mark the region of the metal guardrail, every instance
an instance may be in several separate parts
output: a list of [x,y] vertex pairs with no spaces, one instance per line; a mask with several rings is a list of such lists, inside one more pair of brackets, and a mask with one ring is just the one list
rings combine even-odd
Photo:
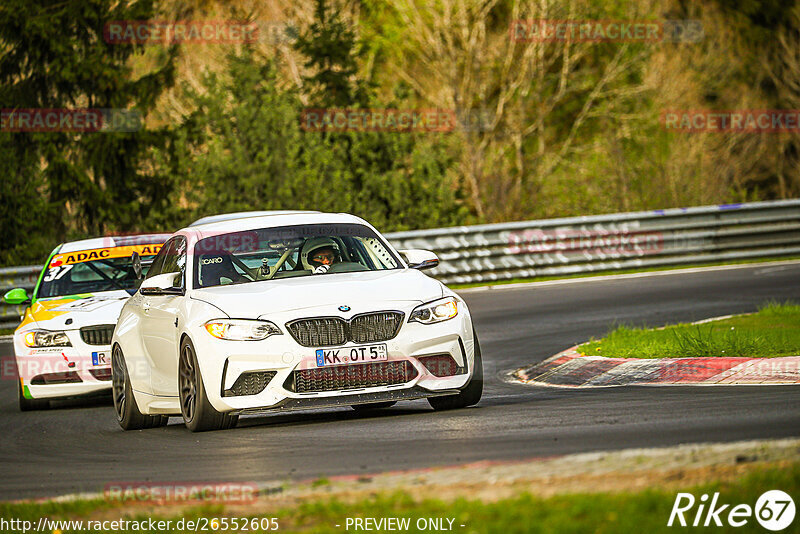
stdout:
[[397,248],[418,248],[434,250],[442,262],[431,274],[446,283],[469,283],[637,268],[694,264],[774,257],[800,254],[800,200],[776,201],[673,209],[426,230],[390,234],[386,235]]
[[[385,234],[397,249],[420,248],[435,251],[442,261],[438,267],[427,272],[446,283],[472,283],[628,269],[695,264],[800,255],[800,200],[784,200],[591,216],[433,229]],[[42,266],[0,268],[0,288],[22,287],[31,290]],[[0,309],[0,328],[14,326],[22,308],[3,305]]]
[[[21,287],[25,289],[30,293],[35,285],[42,267],[40,264],[36,266],[24,266],[18,267],[0,268],[0,296],[10,289],[17,287]],[[0,306],[0,328],[14,328],[20,321],[20,317],[24,311],[25,306],[13,306],[2,303]]]

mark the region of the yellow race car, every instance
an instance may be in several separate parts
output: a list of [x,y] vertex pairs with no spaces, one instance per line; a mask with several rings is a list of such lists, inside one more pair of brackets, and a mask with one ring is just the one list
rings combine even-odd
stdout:
[[168,236],[161,234],[116,237],[103,237],[61,244],[54,249],[40,274],[32,295],[21,288],[12,289],[3,296],[6,303],[13,304],[27,304],[21,323],[15,331],[13,339],[18,377],[19,406],[22,411],[46,408],[51,399],[74,397],[111,390],[110,342],[122,305],[138,287],[148,267]]

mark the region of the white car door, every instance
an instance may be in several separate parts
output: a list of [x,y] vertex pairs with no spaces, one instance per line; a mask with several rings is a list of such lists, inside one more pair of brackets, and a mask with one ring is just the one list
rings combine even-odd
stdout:
[[[179,349],[179,311],[184,297],[180,295],[146,295],[142,307],[142,332],[143,342],[151,363],[151,386],[155,395],[170,396],[177,396],[177,376]],[[185,270],[187,255],[185,237],[179,236],[169,241],[164,247],[166,249],[164,260],[157,274],[178,273],[175,287],[185,288]]]

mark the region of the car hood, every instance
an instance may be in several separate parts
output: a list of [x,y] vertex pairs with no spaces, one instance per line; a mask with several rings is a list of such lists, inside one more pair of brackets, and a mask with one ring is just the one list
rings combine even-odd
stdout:
[[415,270],[400,270],[312,275],[302,277],[213,287],[194,291],[192,297],[215,306],[234,318],[256,318],[266,314],[334,305],[352,306],[361,303],[411,302],[423,303],[441,297],[443,293],[441,283]]
[[[129,293],[119,290],[91,294],[87,294],[41,299],[32,305],[26,318],[40,328],[58,330],[69,329],[78,329],[85,326],[104,324],[116,324],[122,307],[125,302],[129,297]],[[67,324],[68,319],[72,319],[71,323]]]

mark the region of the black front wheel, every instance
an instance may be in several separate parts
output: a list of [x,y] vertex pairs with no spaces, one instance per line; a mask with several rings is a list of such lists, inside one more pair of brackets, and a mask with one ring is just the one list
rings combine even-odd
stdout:
[[235,427],[238,421],[238,415],[229,414],[218,412],[209,402],[200,372],[195,351],[190,339],[186,338],[181,343],[178,374],[181,411],[186,427],[193,432],[228,429]]
[[112,351],[112,394],[114,406],[118,422],[124,430],[135,430],[165,426],[168,421],[168,416],[154,415],[145,415],[140,412],[133,396],[130,379],[122,350],[119,345],[115,345]]

